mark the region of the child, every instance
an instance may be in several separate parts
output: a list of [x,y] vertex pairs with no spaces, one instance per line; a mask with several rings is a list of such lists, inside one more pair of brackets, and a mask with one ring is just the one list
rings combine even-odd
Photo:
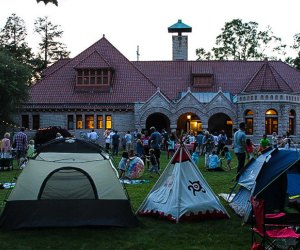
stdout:
[[30,158],[33,158],[35,151],[35,149],[34,140],[30,140],[28,146],[27,150],[26,157],[21,157],[20,160],[20,169],[24,169],[27,165]]
[[35,149],[34,140],[30,140],[28,146],[27,152],[27,156],[29,159],[33,157],[35,152]]
[[224,158],[225,160],[226,158],[227,169],[230,170],[231,170],[231,163],[232,157],[229,150],[227,146],[225,146],[224,148],[223,146]]
[[[159,177],[160,174],[158,168],[158,163],[156,157],[154,153],[155,152],[154,149],[151,148],[149,151],[150,156],[149,154],[149,156],[150,160],[149,158],[151,165],[151,167],[149,171],[152,172],[154,172],[158,174]],[[150,177],[152,177],[151,175]]]
[[194,163],[197,165],[199,164],[199,152],[195,151],[194,151],[191,156]]
[[250,140],[252,139],[247,138],[246,141],[246,149],[248,156],[248,160],[252,160],[250,159],[254,158],[254,145],[252,141]]
[[217,154],[216,156],[216,152],[217,151],[213,150],[211,155],[209,155],[208,162],[208,170],[211,171],[223,171],[223,169],[219,166],[220,162],[220,159]]
[[168,147],[167,150],[168,148],[167,155],[167,159],[168,157],[168,160],[171,155],[172,157],[175,152],[175,135],[172,133],[170,137],[167,142]]
[[119,179],[124,179],[127,168],[129,161],[129,155],[127,151],[125,151],[122,153],[122,157],[120,161],[118,166],[119,174]]

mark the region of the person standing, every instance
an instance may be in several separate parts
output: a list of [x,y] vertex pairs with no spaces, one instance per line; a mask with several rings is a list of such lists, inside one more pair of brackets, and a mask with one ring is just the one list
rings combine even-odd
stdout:
[[10,137],[10,133],[6,132],[4,135],[4,137],[1,142],[1,149],[2,157],[5,158],[9,158],[13,157],[11,155],[11,146]]
[[98,139],[98,135],[97,134],[94,130],[93,128],[90,134],[89,133],[89,138],[92,142],[96,143],[97,139]]
[[136,147],[136,156],[137,156],[143,159],[144,157],[144,148],[142,140],[142,136],[141,133],[139,133],[137,134]]
[[132,148],[132,135],[131,135],[130,131],[126,131],[128,132],[126,133],[124,138],[126,143],[126,151],[129,153]]
[[109,151],[111,142],[111,138],[112,134],[111,135],[111,130],[106,130],[104,133],[105,143],[105,147],[107,152]]
[[16,135],[14,139],[15,148],[16,152],[16,157],[18,165],[20,165],[20,159],[26,157],[26,153],[28,148],[28,140],[27,136],[24,131],[25,131],[25,128],[23,126],[21,129]]
[[198,148],[199,155],[202,155],[202,151],[203,139],[204,136],[202,131],[198,131],[196,139],[195,148],[195,149]]
[[214,148],[214,139],[213,135],[210,134],[209,131],[205,131],[205,133],[203,137],[203,140],[202,144],[204,156],[205,162],[205,167],[208,168],[209,162],[209,156],[213,150]]
[[234,152],[237,158],[238,162],[237,173],[236,179],[237,181],[240,176],[241,172],[245,164],[246,156],[246,134],[245,132],[246,126],[244,122],[241,122],[239,125],[239,130],[237,130],[234,134],[234,138],[233,142]]
[[278,144],[278,137],[276,132],[273,132],[272,135],[272,139],[271,137],[272,141],[272,146],[273,148],[277,148]]
[[114,155],[118,156],[119,150],[120,139],[120,135],[119,135],[117,130],[115,130],[115,132],[112,136],[112,146],[113,152],[112,150],[112,155]]
[[252,160],[250,159],[254,158],[254,149],[255,147],[251,139],[249,138],[247,138],[246,141],[246,151],[248,156],[248,160]]
[[[150,156],[149,154],[149,156],[150,160],[149,158],[151,165],[151,167],[149,171],[151,173],[151,172],[155,172],[159,177],[160,175],[160,174],[158,166],[158,162],[155,155],[155,149],[151,148],[149,151]],[[152,177],[151,175],[149,176]]]
[[150,148],[154,149],[154,153],[157,161],[158,169],[159,171],[160,169],[160,159],[161,149],[162,137],[160,133],[158,132],[154,126],[153,125],[150,129],[151,134],[150,137]]
[[221,130],[221,132],[218,136],[218,143],[217,150],[217,154],[218,156],[223,149],[226,144],[227,140],[227,136],[224,130]]
[[169,160],[170,155],[172,157],[174,155],[175,151],[175,146],[176,138],[174,133],[172,132],[167,142],[168,147],[167,150],[168,150],[167,153],[167,157]]

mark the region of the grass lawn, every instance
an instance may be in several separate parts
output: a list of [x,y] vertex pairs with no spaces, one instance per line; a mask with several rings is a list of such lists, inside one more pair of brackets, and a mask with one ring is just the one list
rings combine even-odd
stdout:
[[[212,249],[233,250],[241,250],[250,249],[251,241],[250,225],[242,225],[242,219],[235,214],[222,198],[219,198],[229,213],[231,217],[230,219],[197,221],[198,222],[182,222],[178,224],[169,221],[156,218],[146,217],[138,217],[142,226],[134,228],[64,228],[24,230],[5,232],[0,232],[0,250],[58,249],[80,249],[84,250],[105,249],[130,249],[134,250],[139,249],[147,250],[154,249],[195,249],[208,250]],[[199,167],[205,178],[216,194],[221,193],[228,193],[234,183],[232,180],[236,174],[236,169],[224,172],[208,172],[204,170],[204,162],[201,156]],[[157,179],[157,177],[151,178],[149,173],[145,172],[141,179],[147,179],[151,182],[138,185],[126,185],[126,186],[134,211],[136,211]],[[18,176],[21,170],[0,171],[0,182],[11,182],[14,176]],[[0,198],[1,204],[7,195],[7,190],[0,189]],[[164,169],[168,162],[163,152],[161,160],[161,168]],[[233,159],[232,166],[236,166],[236,159],[232,153]],[[114,160],[118,162],[120,158],[118,157]]]

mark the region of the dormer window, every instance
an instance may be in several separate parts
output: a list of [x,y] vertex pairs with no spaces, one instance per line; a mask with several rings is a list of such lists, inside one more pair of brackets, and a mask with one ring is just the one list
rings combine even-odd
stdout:
[[213,75],[209,74],[197,74],[193,75],[193,86],[196,87],[201,87],[199,88],[204,87],[202,88],[212,87],[213,85]]
[[82,86],[86,87],[91,86],[101,86],[110,85],[111,73],[110,69],[104,68],[102,69],[77,69],[77,86]]

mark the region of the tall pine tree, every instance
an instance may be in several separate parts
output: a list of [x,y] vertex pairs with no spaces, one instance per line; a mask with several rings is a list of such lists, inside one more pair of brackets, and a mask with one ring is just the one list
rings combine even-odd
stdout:
[[42,69],[46,69],[48,65],[62,58],[64,58],[68,57],[70,53],[66,49],[66,45],[58,40],[63,36],[63,31],[59,30],[59,25],[56,25],[52,24],[52,22],[48,20],[48,16],[43,18],[39,18],[35,21],[34,25],[36,27],[34,28],[35,32],[39,34],[40,35],[42,40],[39,44],[39,55],[43,61]]

